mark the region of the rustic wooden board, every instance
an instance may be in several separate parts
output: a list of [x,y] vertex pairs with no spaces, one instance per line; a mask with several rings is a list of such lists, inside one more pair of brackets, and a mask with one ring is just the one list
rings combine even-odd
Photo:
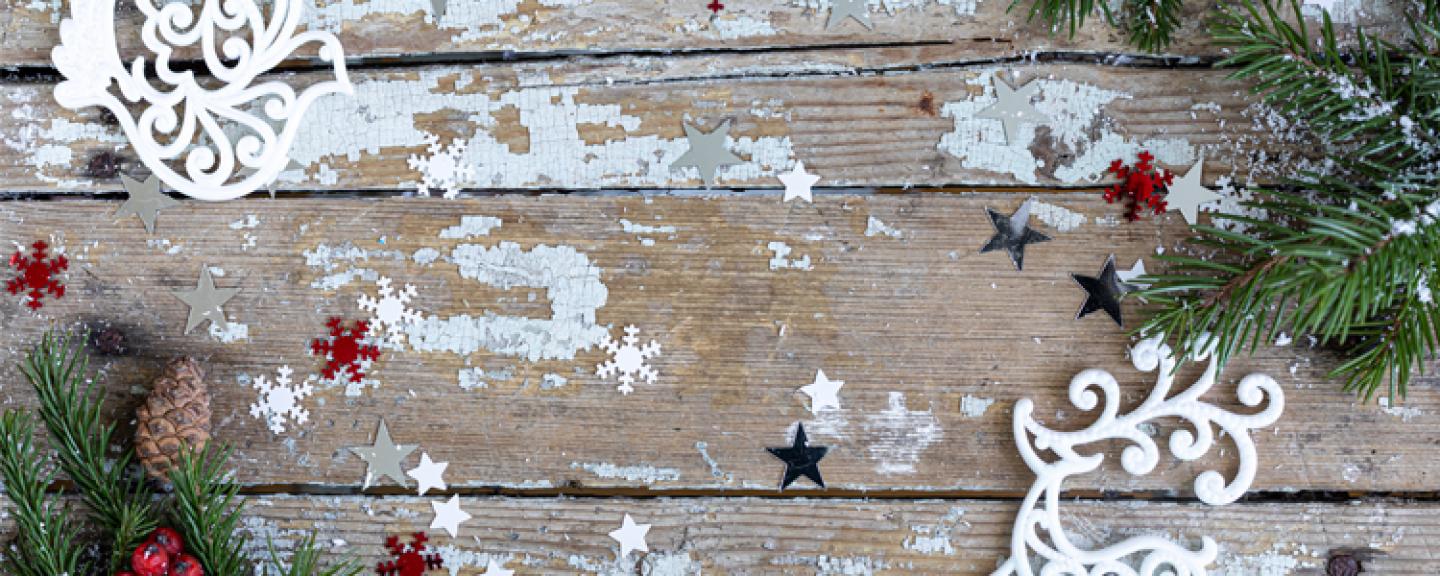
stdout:
[[[1147,149],[1183,175],[1201,154],[1207,160],[1205,181],[1273,181],[1303,166],[1306,147],[1290,127],[1247,100],[1245,84],[1226,80],[1227,71],[1063,64],[968,67],[949,46],[784,53],[642,57],[476,66],[439,66],[355,73],[356,96],[325,96],[306,116],[290,156],[305,168],[282,173],[276,188],[309,190],[402,189],[418,187],[429,157],[427,136],[434,136],[444,154],[460,139],[469,144],[459,158],[473,173],[461,180],[464,188],[486,190],[699,187],[698,170],[669,167],[688,147],[682,125],[689,121],[710,129],[729,121],[733,148],[748,163],[720,169],[719,187],[778,187],[775,176],[799,160],[822,177],[821,186],[1094,185],[1112,161]],[[58,108],[48,83],[0,84],[0,96],[17,105],[0,119],[0,189],[78,192],[119,190],[117,174],[140,166],[122,131],[95,108],[76,113]],[[998,121],[973,118],[991,103],[992,76],[1007,70],[1042,83],[1037,107],[1053,119],[1043,126],[1025,124],[1014,145],[1007,144]],[[328,76],[307,73],[293,79],[300,85]]]
[[[812,46],[879,45],[903,43],[950,43],[974,59],[1013,57],[1036,51],[1132,52],[1121,34],[1094,19],[1071,39],[1065,34],[1050,36],[1042,22],[1026,23],[1025,5],[1011,13],[1009,0],[886,0],[893,14],[881,11],[881,2],[871,2],[872,31],[851,20],[828,30],[829,1],[810,0],[779,3],[756,0],[731,0],[717,19],[705,7],[709,0],[669,0],[661,2],[622,0],[451,1],[448,13],[436,21],[427,2],[403,0],[316,0],[306,14],[303,27],[337,32],[350,58],[381,60],[399,56],[467,57],[476,53],[595,52],[785,48]],[[58,24],[68,14],[67,1],[4,0],[0,14],[0,66],[49,66],[50,49],[59,41]],[[1187,6],[1183,25],[1167,55],[1212,56],[1218,53],[1203,28],[1209,3]],[[1337,15],[1344,31],[1355,24],[1386,31],[1398,22],[1391,2],[1337,2]],[[144,18],[128,3],[122,2],[117,14],[121,53],[128,58],[144,50],[136,35],[122,32],[137,29]]]
[[[675,576],[698,574],[931,574],[986,575],[1009,553],[1009,539],[1016,503],[965,500],[892,501],[734,498],[560,500],[556,499],[463,498],[461,507],[474,516],[454,540],[442,532],[429,531],[433,542],[449,560],[450,574],[480,575],[492,559],[521,574],[641,574]],[[1216,537],[1222,551],[1212,574],[1235,576],[1322,574],[1330,553],[1360,557],[1366,574],[1429,575],[1440,571],[1433,549],[1440,511],[1434,505],[1395,503],[1233,505],[1219,508],[1193,504],[1133,503],[1066,503],[1063,514],[1076,544],[1099,547],[1135,534],[1162,534],[1194,544],[1202,536]],[[373,562],[382,559],[384,538],[428,529],[433,499],[330,497],[252,497],[248,526],[259,541],[272,537],[281,547],[313,530],[322,542],[332,539],[346,543],[341,549]],[[624,564],[617,560],[618,544],[607,536],[628,512],[639,523],[653,524],[648,534],[649,554],[634,553]]]
[[[1030,248],[1025,272],[1015,272],[1003,254],[976,254],[992,232],[984,207],[1013,211],[1023,197],[1006,192],[885,196],[826,195],[811,204],[781,204],[778,197],[511,196],[457,201],[430,199],[255,199],[218,204],[190,202],[164,213],[153,238],[132,218],[114,221],[115,201],[0,202],[0,239],[18,244],[44,238],[64,247],[72,262],[66,297],[33,314],[10,296],[0,306],[0,377],[8,403],[31,403],[13,363],[50,326],[123,326],[135,354],[97,364],[124,422],[144,385],[171,355],[194,354],[211,366],[219,437],[235,444],[247,483],[357,486],[365,469],[346,449],[366,442],[383,416],[396,439],[449,462],[453,486],[545,492],[607,489],[773,491],[782,470],[763,448],[785,444],[795,421],[805,422],[815,443],[834,447],[823,468],[832,493],[1021,494],[1032,480],[1012,446],[1010,408],[1022,396],[1036,399],[1038,413],[1054,426],[1078,428],[1091,420],[1064,399],[1070,376],[1089,366],[1113,370],[1135,403],[1154,381],[1128,367],[1126,335],[1103,317],[1072,320],[1083,297],[1067,274],[1094,274],[1112,251],[1124,267],[1162,247],[1173,251],[1182,229],[1177,215],[1135,224],[1118,224],[1119,208],[1088,191],[1041,195],[1035,224],[1057,240]],[[1322,374],[1334,364],[1300,342],[1233,365],[1210,398],[1227,404],[1237,378],[1255,369],[1277,376],[1289,395],[1286,417],[1272,430],[1257,432],[1261,467],[1256,490],[1421,491],[1433,489],[1436,390],[1424,382],[1413,387],[1409,407],[1385,411],[1358,403]],[[321,362],[306,352],[329,316],[361,317],[355,302],[382,275],[417,286],[413,307],[439,320],[494,315],[492,336],[437,329],[421,344],[386,353],[370,374],[380,383],[349,398],[341,388],[321,387],[311,405],[311,422],[294,435],[275,437],[247,413],[256,395],[244,382],[289,364],[301,375],[318,372]],[[662,344],[658,380],[625,397],[593,373],[606,354],[581,346],[605,326],[618,336],[628,323]],[[1150,477],[1132,478],[1113,466],[1071,484],[1076,491],[1161,491],[1181,497],[1203,469],[1233,470],[1233,452],[1186,465],[1166,458]],[[189,288],[204,265],[219,269],[218,285],[243,289],[227,309],[236,326],[229,335],[181,334],[186,309],[169,291]],[[845,382],[842,412],[813,417],[799,389],[819,370]],[[499,227],[473,225],[468,240],[451,231],[467,215],[499,218]],[[483,267],[465,251],[511,251],[501,266]],[[503,290],[504,277],[550,279]],[[773,264],[772,241],[792,250]],[[462,278],[457,263],[478,264]]]

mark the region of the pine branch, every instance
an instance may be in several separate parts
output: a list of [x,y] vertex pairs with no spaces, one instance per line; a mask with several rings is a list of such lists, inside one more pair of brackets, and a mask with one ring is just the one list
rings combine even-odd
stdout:
[[252,568],[244,553],[247,540],[238,530],[244,500],[238,496],[240,486],[231,480],[225,468],[230,454],[229,450],[209,447],[197,454],[185,449],[170,476],[174,489],[173,521],[185,540],[188,551],[200,561],[207,576],[246,576],[252,572]]
[[50,434],[50,444],[57,454],[61,469],[77,486],[93,520],[113,537],[109,547],[109,567],[111,572],[119,570],[128,559],[130,553],[157,524],[157,516],[152,504],[153,498],[141,480],[126,476],[132,453],[127,447],[112,461],[106,457],[115,431],[114,423],[102,424],[100,414],[105,391],[86,379],[88,363],[83,350],[84,339],[47,333],[21,366],[21,370],[34,388],[40,401],[39,412]]
[[[1039,18],[1045,21],[1053,31],[1066,30],[1072,39],[1089,17],[1099,12],[1110,25],[1123,27],[1127,34],[1129,43],[1146,52],[1160,52],[1167,48],[1171,42],[1175,31],[1179,26],[1182,0],[1125,0],[1113,9],[1111,0],[1033,0],[1029,10],[1027,20],[1032,21]],[[1025,0],[1014,0],[1009,9],[1013,10]]]
[[18,537],[6,552],[7,565],[18,576],[78,575],[89,569],[82,564],[84,549],[78,527],[73,522],[66,507],[45,495],[54,473],[44,471],[44,458],[35,447],[33,441],[34,425],[29,415],[9,410],[0,417],[0,474],[3,478],[7,494],[14,505],[11,513],[18,527]]
[[348,557],[333,565],[322,568],[320,563],[321,551],[317,545],[314,533],[307,533],[292,552],[288,563],[283,562],[272,541],[267,542],[269,554],[269,565],[261,572],[262,576],[357,576],[365,571],[365,567],[352,557]]

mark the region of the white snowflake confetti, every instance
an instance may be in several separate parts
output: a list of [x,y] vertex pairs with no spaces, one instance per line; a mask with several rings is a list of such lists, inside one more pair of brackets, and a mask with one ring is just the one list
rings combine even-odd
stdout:
[[391,286],[391,280],[387,277],[380,277],[376,282],[379,298],[373,298],[368,295],[361,295],[357,300],[360,310],[372,313],[375,329],[385,331],[386,340],[391,346],[399,348],[405,341],[404,325],[419,323],[422,318],[421,314],[408,306],[417,293],[414,285],[406,284],[403,290],[397,291]]
[[292,420],[297,426],[308,421],[309,412],[299,402],[313,393],[313,387],[308,380],[298,386],[292,386],[291,376],[294,371],[287,365],[278,369],[278,376],[273,384],[266,376],[260,376],[254,379],[251,386],[260,392],[258,403],[252,404],[250,412],[253,417],[264,420],[274,434],[284,434],[286,420]]
[[634,390],[633,385],[638,377],[649,384],[653,384],[660,374],[645,361],[660,354],[660,345],[653,340],[639,347],[638,328],[632,325],[624,327],[625,336],[619,341],[612,339],[608,333],[600,344],[611,357],[608,361],[597,365],[597,375],[604,379],[617,374],[620,385],[616,388],[626,396]]
[[454,198],[458,196],[461,189],[472,177],[473,168],[463,162],[467,144],[466,140],[456,139],[447,147],[441,145],[439,137],[433,134],[426,134],[425,139],[428,144],[428,157],[423,158],[418,155],[411,155],[408,160],[410,168],[421,173],[422,179],[417,188],[418,194],[428,197],[431,189],[444,189],[444,198]]

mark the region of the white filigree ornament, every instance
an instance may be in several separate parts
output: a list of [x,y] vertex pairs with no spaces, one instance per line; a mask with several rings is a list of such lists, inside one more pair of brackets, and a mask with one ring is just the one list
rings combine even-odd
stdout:
[[[52,62],[65,78],[53,91],[58,104],[73,110],[98,105],[113,113],[143,163],[170,188],[198,200],[219,201],[241,197],[272,182],[290,164],[289,153],[304,113],[318,97],[333,93],[352,94],[342,47],[334,35],[316,30],[294,33],[302,18],[303,0],[269,0],[270,18],[254,0],[204,0],[198,7],[186,2],[136,0],[136,5],[145,18],[140,34],[144,45],[154,56],[153,61],[137,56],[127,67],[119,53],[114,17],[116,0],[71,0],[70,15],[60,25],[60,43],[52,51]],[[318,42],[318,59],[331,65],[335,79],[318,82],[299,92],[279,81],[255,82],[302,46]],[[198,80],[193,70],[171,67],[175,49],[197,49],[212,80]]]
[[[1267,403],[1261,411],[1251,414],[1238,414],[1199,400],[1215,383],[1219,368],[1211,344],[1195,357],[1209,363],[1205,371],[1186,391],[1170,396],[1177,360],[1159,335],[1139,342],[1132,351],[1133,364],[1141,371],[1157,371],[1157,383],[1143,402],[1127,414],[1119,415],[1120,391],[1116,378],[1104,370],[1088,369],[1074,376],[1069,387],[1069,401],[1085,412],[1101,407],[1097,421],[1079,431],[1053,431],[1032,418],[1034,403],[1026,398],[1015,405],[1013,431],[1020,454],[1036,477],[1017,515],[1012,532],[1011,555],[991,576],[1017,575],[1066,576],[1204,576],[1218,555],[1218,544],[1206,536],[1198,549],[1191,549],[1158,535],[1141,535],[1095,550],[1085,550],[1072,543],[1062,527],[1060,512],[1062,484],[1068,477],[1095,471],[1105,458],[1097,444],[1114,438],[1128,443],[1119,460],[1127,473],[1138,476],[1153,472],[1161,454],[1154,440],[1141,427],[1154,420],[1172,418],[1186,422],[1191,429],[1178,429],[1169,435],[1169,451],[1182,461],[1193,461],[1207,454],[1216,442],[1215,426],[1232,439],[1240,465],[1234,478],[1227,483],[1222,473],[1210,469],[1198,475],[1193,486],[1198,499],[1213,506],[1232,503],[1247,491],[1257,473],[1257,455],[1250,431],[1276,423],[1284,408],[1283,390],[1275,380],[1263,374],[1249,374],[1237,384],[1238,401],[1251,408]],[[1049,451],[1056,459],[1045,461],[1039,453]],[[1089,453],[1080,453],[1086,445],[1096,447]],[[1204,334],[1197,341],[1210,341]]]

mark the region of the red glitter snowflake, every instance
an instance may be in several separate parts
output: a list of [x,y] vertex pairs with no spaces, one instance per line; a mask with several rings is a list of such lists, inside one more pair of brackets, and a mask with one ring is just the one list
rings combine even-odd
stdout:
[[311,346],[312,354],[326,356],[327,361],[323,371],[324,378],[339,381],[342,375],[347,375],[350,382],[359,382],[364,378],[363,361],[377,361],[380,352],[377,346],[367,342],[369,327],[367,321],[357,321],[350,327],[344,326],[344,320],[338,317],[332,317],[327,322],[329,333],[328,337],[313,340]]
[[410,544],[401,544],[399,538],[393,535],[387,538],[385,546],[395,559],[378,563],[376,571],[379,576],[421,576],[427,570],[443,568],[443,561],[439,554],[422,552],[428,539],[424,532],[415,532]]
[[1168,207],[1162,196],[1168,191],[1168,187],[1173,184],[1174,174],[1166,169],[1157,169],[1153,163],[1154,157],[1147,151],[1142,151],[1138,156],[1138,162],[1133,166],[1127,166],[1119,159],[1113,161],[1107,171],[1121,180],[1105,191],[1104,198],[1111,203],[1123,198],[1127,206],[1127,219],[1131,221],[1139,220],[1147,207],[1156,215],[1163,214]]
[[705,7],[710,10],[715,14],[718,15],[719,12],[725,8],[725,5],[718,0],[713,0]]
[[17,250],[9,260],[10,267],[18,271],[20,275],[7,281],[6,286],[7,291],[12,294],[24,294],[27,300],[27,306],[38,311],[43,305],[42,298],[47,294],[57,299],[62,298],[65,292],[65,287],[55,275],[68,269],[68,261],[64,255],[48,256],[47,251],[49,247],[44,241],[36,241],[31,247],[31,255],[27,257],[23,256],[23,251]]

